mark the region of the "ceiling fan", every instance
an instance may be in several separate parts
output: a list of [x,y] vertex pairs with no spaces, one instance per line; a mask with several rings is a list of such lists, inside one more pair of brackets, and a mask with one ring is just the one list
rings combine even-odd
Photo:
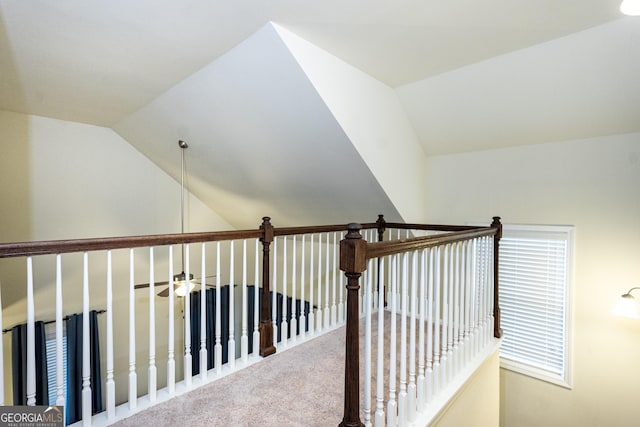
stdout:
[[[184,269],[185,261],[185,247],[183,243],[181,248],[182,262],[182,273],[173,276],[173,286],[175,294],[180,297],[184,297],[186,293],[190,292],[195,288],[196,284],[201,284],[200,280],[213,277],[217,277],[215,275],[207,276],[199,280],[194,278],[193,274],[189,274],[189,279],[188,281]],[[185,180],[185,163],[184,154],[189,145],[184,140],[179,140],[178,145],[181,149],[181,233],[184,234],[185,212],[184,194],[185,188],[184,180]],[[170,292],[170,287],[168,286],[165,289],[157,293],[158,296],[164,297],[168,297]],[[148,283],[135,285],[134,289],[148,288],[151,285]],[[170,285],[168,281],[154,283],[154,286],[161,286]],[[204,284],[208,287],[215,287],[215,285]]]

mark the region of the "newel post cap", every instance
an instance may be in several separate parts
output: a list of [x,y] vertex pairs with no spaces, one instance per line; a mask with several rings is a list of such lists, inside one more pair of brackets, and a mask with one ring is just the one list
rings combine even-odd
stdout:
[[363,240],[360,231],[363,227],[359,224],[355,223],[350,223],[347,227],[348,232],[345,237],[340,243],[340,269],[346,273],[363,273],[366,269],[366,247],[367,243]]
[[270,222],[270,217],[266,216],[264,217],[263,218],[263,222],[260,227],[260,231],[261,229],[264,235],[260,238],[263,243],[269,243],[273,241],[274,237],[274,230],[272,225]]
[[496,237],[498,239],[502,238],[502,228],[501,217],[497,216],[494,216],[491,225],[492,228],[497,228]]

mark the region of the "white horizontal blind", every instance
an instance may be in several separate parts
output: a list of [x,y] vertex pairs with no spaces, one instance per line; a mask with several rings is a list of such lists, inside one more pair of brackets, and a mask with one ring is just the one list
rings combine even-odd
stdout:
[[570,385],[570,368],[568,364],[570,348],[570,289],[571,255],[573,228],[562,226],[525,226],[505,225],[500,243],[499,278],[501,321],[504,337],[500,353],[503,367],[566,386]]
[[[50,406],[56,405],[57,379],[56,352],[55,323],[45,324],[46,354],[48,390],[49,395],[48,400]],[[67,382],[67,344],[66,327],[63,326],[63,335],[62,339],[63,343],[63,358],[64,380],[64,396],[66,396]]]

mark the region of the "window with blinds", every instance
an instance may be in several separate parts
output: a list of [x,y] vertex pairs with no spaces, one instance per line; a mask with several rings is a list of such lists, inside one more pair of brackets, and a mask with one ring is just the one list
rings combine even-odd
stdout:
[[567,387],[571,387],[570,353],[571,349],[571,290],[572,254],[574,227],[565,226],[503,225],[503,237],[500,242],[499,273],[499,291],[501,314],[501,326],[504,332],[504,339],[500,350],[501,366],[527,375]]
[[[53,406],[56,405],[57,381],[57,369],[56,348],[55,327],[55,323],[52,323],[45,325],[46,347],[47,375],[49,397],[48,395],[49,406]],[[63,360],[64,394],[66,397],[67,373],[67,343],[66,328],[64,328],[62,341],[63,343]]]

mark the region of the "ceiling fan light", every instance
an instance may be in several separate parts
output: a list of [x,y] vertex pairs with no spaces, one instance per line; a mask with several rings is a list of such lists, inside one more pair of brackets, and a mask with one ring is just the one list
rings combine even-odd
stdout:
[[175,294],[179,297],[184,297],[187,292],[191,292],[195,287],[195,283],[193,280],[193,274],[189,274],[189,277],[187,281],[186,273],[183,272],[174,276],[173,281],[174,279],[173,285]]
[[624,14],[630,16],[640,16],[640,0],[623,0],[620,6],[620,11]]
[[185,280],[180,280],[182,281],[178,281],[174,282],[174,284],[175,294],[179,297],[185,297],[185,295],[189,292],[190,292],[195,288],[195,284],[193,282]]

